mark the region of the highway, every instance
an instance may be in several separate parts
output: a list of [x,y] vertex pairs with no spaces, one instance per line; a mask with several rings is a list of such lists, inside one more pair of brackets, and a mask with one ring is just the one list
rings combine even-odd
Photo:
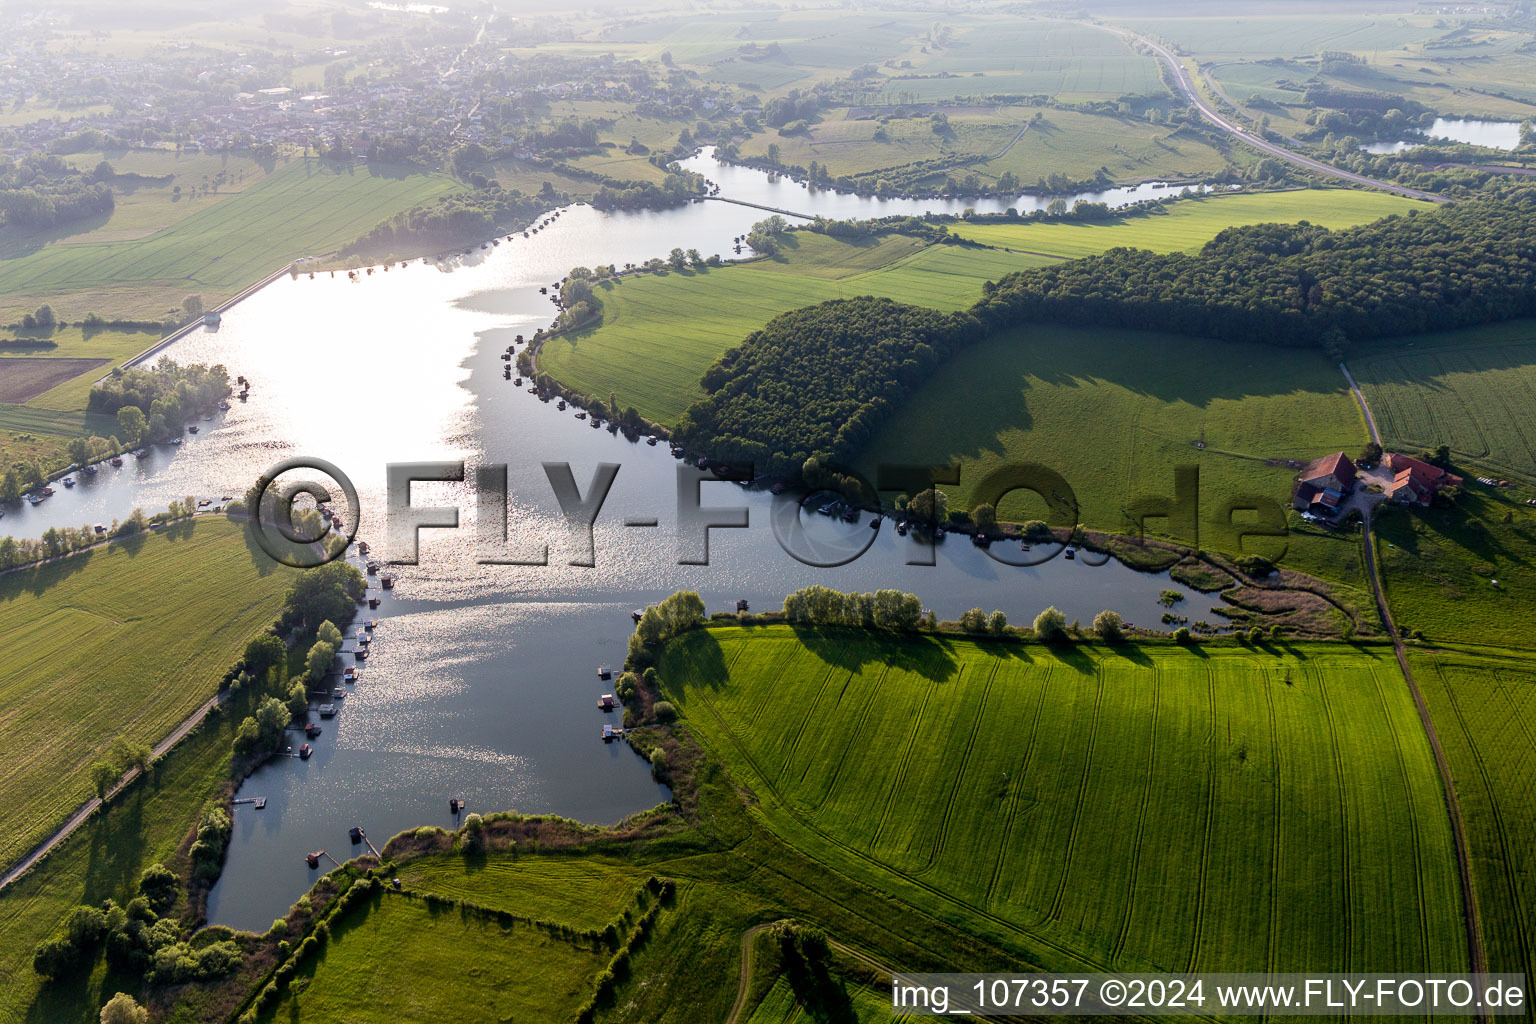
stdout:
[[1306,156],[1271,142],[1227,119],[1209,105],[1194,83],[1185,67],[1175,54],[1157,42],[1126,30],[1100,25],[1098,27],[1143,44],[1156,53],[1171,70],[1184,96],[1212,125],[1258,150],[1311,171],[1411,198],[1440,203],[1449,201],[1443,197],[1354,173]]

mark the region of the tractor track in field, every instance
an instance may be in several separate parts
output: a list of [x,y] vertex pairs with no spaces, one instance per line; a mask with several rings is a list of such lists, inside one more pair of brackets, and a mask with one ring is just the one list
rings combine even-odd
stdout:
[[1135,907],[1134,895],[1137,890],[1136,884],[1140,869],[1144,829],[1151,800],[1151,793],[1156,764],[1156,748],[1157,726],[1161,702],[1161,669],[1155,668],[1153,683],[1153,704],[1148,736],[1147,768],[1135,828],[1131,842],[1131,861],[1127,889],[1129,894],[1113,948],[1113,958],[1118,961],[1123,954],[1130,935],[1130,927]]
[[[1369,514],[1362,518],[1362,543],[1366,568],[1369,575],[1383,626],[1393,645],[1394,653],[1431,747],[1452,829],[1458,869],[1469,955],[1469,968],[1472,973],[1487,973],[1487,960],[1471,867],[1469,843],[1452,772],[1425,699],[1417,683],[1385,595],[1385,589],[1376,559]],[[1502,838],[1502,826],[1495,807],[1494,814]],[[1490,1020],[1486,1013],[1479,1013],[1479,1021]]]

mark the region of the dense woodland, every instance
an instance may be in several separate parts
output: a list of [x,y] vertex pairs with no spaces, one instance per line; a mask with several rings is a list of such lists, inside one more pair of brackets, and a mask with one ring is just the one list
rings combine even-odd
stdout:
[[956,348],[980,335],[980,325],[968,315],[955,316],[882,298],[864,297],[828,302],[782,314],[723,356],[702,379],[708,396],[690,408],[674,431],[674,439],[728,461],[754,463],[760,471],[795,474],[812,455],[843,456],[860,449],[874,430]]
[[81,173],[56,155],[31,154],[17,163],[0,156],[0,223],[26,229],[48,228],[95,215],[110,213],[114,208],[114,196],[108,184],[114,173],[110,165],[103,161],[92,173]]
[[1527,189],[1501,201],[1471,201],[1336,232],[1312,225],[1259,225],[1225,230],[1197,253],[1162,254],[1129,249],[1013,274],[985,287],[984,297],[968,311],[946,314],[875,298],[838,300],[781,315],[726,354],[702,378],[707,396],[688,410],[675,432],[679,440],[716,458],[755,463],[760,472],[797,473],[806,460],[848,462],[917,385],[957,347],[996,331],[1039,323],[1140,329],[1289,346],[1319,346],[1332,358],[1342,357],[1351,341],[1455,329],[1536,314],[1536,192]]

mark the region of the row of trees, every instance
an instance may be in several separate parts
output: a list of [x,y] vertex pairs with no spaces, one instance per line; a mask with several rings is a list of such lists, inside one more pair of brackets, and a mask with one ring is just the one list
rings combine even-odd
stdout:
[[112,190],[105,182],[113,176],[112,167],[103,161],[93,173],[82,173],[56,155],[32,154],[15,163],[0,157],[0,223],[28,230],[52,227],[91,216],[111,213],[115,204]]
[[814,585],[789,594],[785,599],[783,611],[787,621],[797,624],[859,626],[870,628],[903,631],[915,630],[925,623],[925,612],[920,601],[915,595],[892,589],[884,589],[871,593],[846,593],[818,585]]

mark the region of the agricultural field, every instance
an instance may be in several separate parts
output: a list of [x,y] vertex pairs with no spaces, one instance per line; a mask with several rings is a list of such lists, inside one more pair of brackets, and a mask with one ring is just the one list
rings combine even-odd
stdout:
[[[1009,171],[1028,184],[1057,172],[1081,180],[1092,179],[1102,166],[1116,184],[1134,184],[1149,180],[1198,178],[1223,171],[1230,159],[1204,135],[1188,130],[1171,131],[1165,127],[1133,118],[1050,109],[1042,112],[1041,119],[1003,155],[966,169],[993,180]],[[1249,159],[1240,151],[1231,152],[1230,161]]]
[[876,294],[946,309],[964,308],[980,298],[982,284],[1014,270],[1040,265],[1037,258],[986,250],[968,250],[925,244],[919,239],[896,235],[851,244],[806,231],[784,235],[780,257],[711,270],[675,272],[627,278],[601,285],[596,292],[604,305],[602,325],[547,341],[539,356],[540,369],[578,390],[605,398],[611,393],[652,421],[673,424],[701,394],[699,379],[716,358],[779,313],[828,299]]
[[1142,248],[1160,252],[1195,251],[1227,227],[1273,222],[1290,223],[1305,221],[1332,229],[1349,227],[1424,208],[1426,204],[1380,192],[1342,189],[1317,189],[1279,192],[1233,194],[1182,200],[1148,215],[1105,223],[1058,221],[1015,223],[957,223],[950,228],[954,234],[986,245],[1061,259],[1072,259],[1099,254],[1112,247]]
[[1536,765],[1530,754],[1536,743],[1531,724],[1536,710],[1536,663],[1529,655],[1454,650],[1410,653],[1410,664],[1426,700],[1456,782],[1470,853],[1489,971],[1536,973],[1536,959],[1533,880],[1536,876],[1536,845],[1528,825],[1536,818]]
[[372,1022],[458,1018],[470,1020],[569,1020],[586,1000],[611,953],[555,936],[530,924],[502,925],[487,916],[433,908],[418,900],[381,892],[364,913],[355,910],[333,926],[327,949],[302,969],[282,1000],[261,1021]]
[[1395,13],[1322,15],[1268,15],[1247,12],[1225,17],[1153,18],[1130,19],[1126,24],[1138,32],[1178,44],[1183,50],[1205,59],[1243,57],[1290,57],[1317,54],[1324,50],[1339,50],[1365,55],[1399,52],[1443,35],[1447,29],[1435,25],[1439,18]]
[[1043,969],[1284,971],[1327,962],[1343,969],[1387,962],[1402,970],[1458,970],[1467,962],[1452,841],[1430,748],[1389,650],[1287,644],[1283,649],[1051,648],[772,627],[699,630],[666,649],[658,672],[690,731],[752,797],[754,818],[806,856],[978,934],[1003,938]]
[[[1314,352],[1152,333],[1043,325],[994,335],[956,354],[869,443],[862,463],[961,464],[961,484],[948,488],[952,507],[967,509],[990,498],[975,489],[990,471],[1009,463],[1039,463],[1060,473],[1073,488],[1086,526],[1115,532],[1133,528],[1125,513],[1136,499],[1173,495],[1175,466],[1194,465],[1200,469],[1200,538],[1182,537],[1189,546],[1237,551],[1238,540],[1220,514],[1223,500],[1257,494],[1286,506],[1294,473],[1284,460],[1305,461],[1335,450],[1357,450],[1367,437],[1361,416],[1336,368]],[[1046,517],[1043,501],[1016,495],[1002,503],[999,516],[1013,522]],[[1154,520],[1148,530],[1165,528]]]
[[1536,406],[1536,322],[1526,320],[1418,338],[1374,346],[1349,362],[1374,414],[1385,446],[1413,451],[1448,445],[1457,459],[1482,466],[1499,475],[1511,474],[1536,482],[1536,426],[1529,415]]
[[377,166],[339,166],[308,158],[294,160],[256,186],[219,201],[148,236],[129,240],[51,244],[29,253],[0,260],[0,320],[14,319],[48,301],[63,319],[79,319],[92,310],[107,316],[160,317],[190,292],[203,292],[210,305],[257,281],[300,256],[322,254],[341,246],[396,212],[463,187],[445,175]]
[[79,554],[57,562],[0,576],[0,614],[7,626],[0,638],[0,662],[6,666],[0,691],[7,713],[0,725],[0,743],[9,753],[0,769],[0,864],[11,864],[92,795],[88,770],[118,736],[152,746],[216,692],[224,671],[238,659],[248,641],[276,617],[293,574],[248,545],[243,529],[221,518],[205,518]]
[[911,57],[911,67],[881,68],[882,79],[870,83],[870,91],[880,90],[878,102],[893,103],[929,102],[958,97],[998,95],[1043,95],[1067,101],[1115,99],[1125,95],[1165,95],[1154,58],[1133,52],[1121,38],[1103,29],[1068,22],[1011,18],[964,20],[929,29],[920,53]]
[[1384,506],[1374,519],[1375,552],[1390,605],[1400,630],[1410,634],[1420,630],[1431,642],[1457,641],[1528,648],[1536,645],[1529,627],[1529,610],[1536,599],[1536,508],[1523,504],[1536,493],[1527,486],[1510,491],[1483,486],[1472,479],[1452,507],[1423,509]]

